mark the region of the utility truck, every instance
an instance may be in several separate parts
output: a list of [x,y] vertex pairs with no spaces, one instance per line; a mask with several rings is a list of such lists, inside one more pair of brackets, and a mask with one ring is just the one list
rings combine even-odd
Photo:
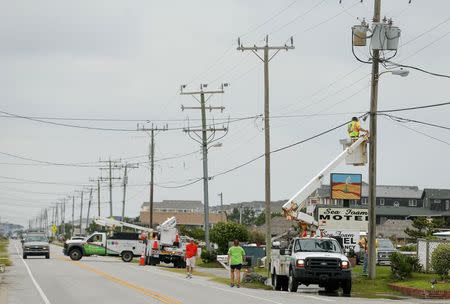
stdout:
[[175,268],[185,268],[186,264],[184,260],[185,250],[185,243],[180,238],[177,228],[176,229],[177,222],[175,217],[171,217],[162,223],[157,227],[157,238],[150,242],[149,254],[147,258],[147,264],[152,265],[156,265],[162,263],[173,263]]
[[88,236],[82,240],[67,240],[64,245],[63,253],[75,261],[79,260],[84,256],[89,256],[93,255],[102,256],[120,256],[124,262],[130,262],[134,257],[139,256],[145,253],[147,244],[146,235],[141,232],[153,233],[153,229],[143,227],[112,219],[97,218],[93,221],[99,225],[112,228],[119,227],[126,227],[135,229],[140,232],[116,232],[109,235],[105,232],[95,232]]
[[317,233],[320,224],[312,215],[302,212],[307,198],[320,186],[325,176],[329,175],[334,168],[344,160],[349,164],[358,165],[363,165],[367,162],[366,149],[367,135],[354,140],[344,142],[344,150],[331,162],[294,195],[282,208],[286,219],[297,222],[302,230],[302,235],[291,240],[287,248],[274,249],[271,253],[270,266],[272,286],[276,290],[284,290],[292,292],[296,292],[300,284],[308,285],[317,284],[329,292],[334,291],[341,287],[344,294],[350,294],[352,285],[350,263],[339,243],[334,238],[324,237],[321,232]]

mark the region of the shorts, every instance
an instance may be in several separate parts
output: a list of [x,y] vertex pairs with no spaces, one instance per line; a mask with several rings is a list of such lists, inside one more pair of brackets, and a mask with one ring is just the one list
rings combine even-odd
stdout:
[[195,259],[196,261],[195,255],[194,257],[188,258],[186,258],[186,267],[195,267]]
[[241,270],[242,266],[242,264],[237,264],[235,265],[230,265],[230,269],[233,270]]

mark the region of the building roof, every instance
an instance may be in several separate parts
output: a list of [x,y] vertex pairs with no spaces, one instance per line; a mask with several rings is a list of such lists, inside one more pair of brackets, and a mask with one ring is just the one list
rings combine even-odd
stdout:
[[435,189],[427,188],[425,189],[424,190],[424,198],[437,199],[450,199],[450,189]]
[[442,211],[432,210],[424,208],[399,207],[383,206],[376,206],[376,216],[402,216],[406,217],[411,216],[411,217],[424,216],[430,217],[437,216],[450,216],[450,211]]
[[[201,201],[193,200],[164,200],[161,202],[154,202],[154,208],[157,209],[164,209],[185,210],[196,210],[203,211],[203,205]],[[147,207],[148,209],[149,203],[149,202],[144,202],[141,207],[142,208]]]
[[[421,190],[416,186],[399,186],[381,185],[376,186],[376,196],[386,198],[405,198],[418,199],[422,198],[423,190]],[[331,197],[330,189],[330,185],[322,185],[316,192],[316,196],[321,197]],[[362,188],[362,197],[368,197],[368,185],[365,183],[363,183]]]

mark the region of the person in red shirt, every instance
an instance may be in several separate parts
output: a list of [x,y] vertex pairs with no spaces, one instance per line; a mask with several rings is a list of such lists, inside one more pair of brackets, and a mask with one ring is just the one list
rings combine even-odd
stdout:
[[192,278],[192,273],[195,266],[195,261],[197,254],[197,252],[198,248],[193,239],[191,239],[189,244],[186,245],[185,256],[186,266],[186,270],[187,274],[186,278]]

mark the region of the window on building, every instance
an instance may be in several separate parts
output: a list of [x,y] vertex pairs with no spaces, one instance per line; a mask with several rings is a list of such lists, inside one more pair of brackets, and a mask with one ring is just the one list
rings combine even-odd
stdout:
[[383,206],[385,205],[385,200],[386,199],[382,198],[380,200],[380,205]]
[[368,198],[362,198],[361,201],[362,206],[363,205],[367,205],[368,201]]
[[394,207],[399,207],[400,205],[398,201],[395,201],[394,203]]
[[415,199],[411,199],[409,200],[408,201],[408,206],[413,207],[417,207],[417,200]]
[[441,200],[436,199],[432,202],[434,202],[434,204],[441,204]]
[[446,200],[445,203],[445,210],[450,210],[450,200]]

